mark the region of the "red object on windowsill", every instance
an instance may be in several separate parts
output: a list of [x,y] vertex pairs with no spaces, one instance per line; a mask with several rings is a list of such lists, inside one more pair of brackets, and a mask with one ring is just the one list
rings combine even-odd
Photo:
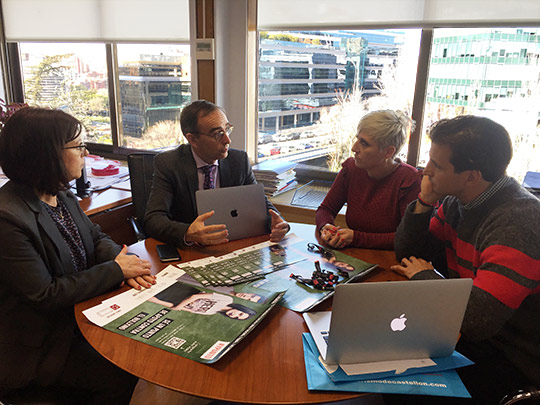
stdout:
[[108,176],[115,175],[119,173],[119,166],[116,164],[112,164],[111,162],[105,161],[101,161],[103,162],[98,162],[94,163],[91,167],[92,174],[96,176]]

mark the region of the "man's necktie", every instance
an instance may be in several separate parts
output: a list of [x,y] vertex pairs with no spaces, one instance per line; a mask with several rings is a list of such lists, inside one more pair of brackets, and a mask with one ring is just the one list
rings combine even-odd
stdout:
[[208,165],[201,167],[201,171],[202,170],[204,174],[204,178],[203,189],[211,189],[215,188],[214,167],[216,165]]

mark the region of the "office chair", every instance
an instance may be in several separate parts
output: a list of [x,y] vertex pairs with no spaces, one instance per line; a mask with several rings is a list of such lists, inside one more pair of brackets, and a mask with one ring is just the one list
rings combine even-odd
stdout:
[[151,190],[153,179],[153,162],[155,153],[133,153],[128,155],[128,167],[130,175],[130,180],[132,196],[132,200],[135,212],[135,216],[129,219],[133,228],[138,242],[146,238],[143,225],[147,202]]
[[514,404],[519,402],[523,402],[529,404],[540,404],[540,390],[533,387],[526,390],[520,390],[512,394],[506,395],[499,403],[499,405],[509,405]]

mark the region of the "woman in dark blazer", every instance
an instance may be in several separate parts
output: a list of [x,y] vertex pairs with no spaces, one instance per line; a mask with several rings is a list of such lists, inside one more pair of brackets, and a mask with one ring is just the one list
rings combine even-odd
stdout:
[[88,153],[82,139],[82,125],[78,120],[62,111],[28,107],[18,111],[8,119],[0,135],[0,166],[10,180],[0,190],[0,344],[0,393],[9,395],[21,388],[48,387],[53,390],[66,388],[77,392],[77,403],[100,404],[128,404],[137,379],[107,361],[89,345],[79,332],[74,317],[74,304],[118,287],[125,282],[135,288],[148,287],[156,281],[150,274],[150,263],[127,253],[127,248],[119,246],[90,221],[81,209],[75,196],[69,190],[69,182],[79,177],[84,166],[84,158]]

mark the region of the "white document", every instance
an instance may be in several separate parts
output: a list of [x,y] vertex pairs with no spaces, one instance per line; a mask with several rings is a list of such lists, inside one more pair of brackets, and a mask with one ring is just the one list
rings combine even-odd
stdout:
[[143,287],[141,290],[130,289],[109,299],[105,300],[99,305],[93,307],[83,311],[83,314],[93,323],[101,327],[116,319],[150,298],[172,285],[181,276],[186,272],[174,266],[170,265],[156,275],[156,284],[147,289]]
[[429,357],[424,359],[399,360],[393,361],[388,361],[353,364],[345,364],[339,365],[347,375],[357,375],[391,371],[395,370],[396,374],[400,374],[411,368],[427,367],[437,365]]

